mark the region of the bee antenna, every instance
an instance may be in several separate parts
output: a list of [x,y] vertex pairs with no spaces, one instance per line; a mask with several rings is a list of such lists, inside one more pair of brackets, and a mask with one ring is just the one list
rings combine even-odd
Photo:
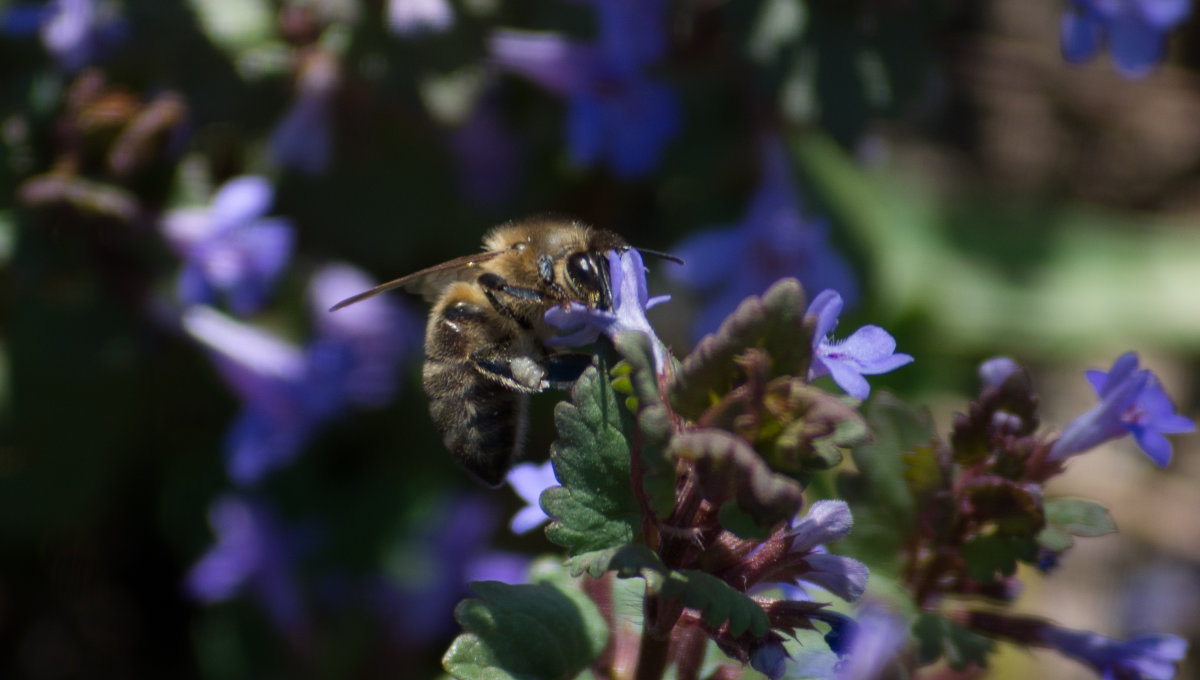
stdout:
[[682,266],[685,264],[683,259],[674,255],[660,251],[638,247],[636,249],[642,254],[669,261]]

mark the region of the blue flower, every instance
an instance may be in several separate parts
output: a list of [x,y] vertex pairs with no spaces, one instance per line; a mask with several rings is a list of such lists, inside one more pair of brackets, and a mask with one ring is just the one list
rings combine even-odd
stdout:
[[468,583],[477,580],[498,580],[508,583],[526,582],[529,558],[518,555],[491,551],[488,546],[498,519],[492,504],[476,495],[443,498],[416,526],[412,532],[404,536],[385,559],[384,573],[374,588],[376,610],[387,619],[396,639],[404,644],[419,645],[444,637],[454,629],[453,607],[468,593]]
[[114,3],[95,0],[54,0],[45,6],[22,3],[5,8],[0,16],[0,31],[18,36],[40,31],[42,43],[55,58],[63,71],[73,73],[96,62],[109,48],[126,34],[126,24],[116,13]]
[[641,69],[632,69],[626,61],[609,59],[604,49],[572,43],[559,35],[498,31],[490,38],[489,47],[493,62],[502,68],[525,77],[568,100],[566,133],[568,148],[574,161],[582,165],[605,163],[621,178],[643,177],[656,166],[669,141],[679,133],[681,114],[673,92],[666,86],[647,77]]
[[469,201],[485,206],[497,206],[506,202],[519,186],[524,164],[522,145],[503,124],[492,98],[485,96],[469,117],[450,134],[448,145],[456,163],[459,192]]
[[338,74],[336,61],[326,53],[316,52],[308,58],[300,71],[297,96],[291,107],[273,131],[268,142],[268,150],[274,162],[309,175],[318,175],[324,173],[328,167],[332,151],[332,137],[330,115],[331,101],[337,84]]
[[752,668],[773,680],[779,680],[784,677],[787,670],[787,663],[790,658],[785,649],[781,639],[776,636],[771,636],[761,642],[755,644],[751,647],[749,655],[749,663]]
[[656,63],[663,57],[667,46],[667,14],[668,6],[666,0],[581,0],[593,6],[597,14],[598,31],[597,38],[601,50],[609,61],[629,71]]
[[229,474],[239,485],[255,484],[270,471],[291,462],[315,432],[348,405],[375,407],[387,402],[392,396],[400,361],[412,342],[411,323],[384,298],[372,299],[333,314],[326,311],[332,302],[369,287],[371,281],[358,272],[341,265],[322,270],[314,277],[312,299],[317,311],[318,334],[304,349],[200,304],[187,310],[182,318],[185,330],[208,349],[219,372],[244,406],[226,436],[226,457]]
[[215,544],[188,572],[185,585],[188,593],[197,600],[208,603],[225,601],[247,591],[253,596],[278,628],[297,637],[303,634],[308,626],[307,614],[296,585],[290,565],[298,549],[295,538],[285,536],[272,512],[261,503],[236,495],[228,495],[217,500],[210,508],[209,520],[217,539]]
[[1070,62],[1077,63],[1089,60],[1107,43],[1119,72],[1127,77],[1134,78],[1144,76],[1165,57],[1167,33],[1187,17],[1191,9],[1191,0],[1071,0],[1061,22],[1061,41],[1064,58]]
[[558,484],[551,460],[542,464],[524,463],[514,466],[506,478],[509,483],[526,504],[511,520],[510,527],[514,533],[523,534],[535,528],[550,518],[541,508],[539,500],[543,491]]
[[575,346],[593,343],[601,332],[613,339],[622,332],[640,332],[648,336],[651,342],[658,372],[665,370],[665,350],[645,315],[646,310],[662,302],[669,300],[669,296],[648,297],[643,259],[637,249],[629,249],[621,253],[613,251],[608,254],[608,265],[612,287],[612,310],[590,308],[574,301],[568,307],[552,307],[544,317],[548,324],[565,332],[566,334],[547,341],[546,345]]
[[896,341],[882,328],[872,325],[862,327],[845,340],[835,341],[830,335],[836,326],[842,307],[842,297],[834,290],[826,290],[814,297],[805,315],[816,315],[817,322],[813,338],[813,357],[808,376],[809,381],[828,375],[848,394],[857,399],[866,399],[870,391],[870,385],[863,376],[886,373],[913,361],[913,356],[902,353],[895,353]]
[[693,334],[697,339],[715,329],[747,296],[760,294],[781,277],[797,277],[808,291],[831,288],[841,291],[852,305],[857,297],[857,286],[853,272],[846,260],[829,243],[827,222],[805,218],[788,165],[786,151],[779,140],[771,139],[760,145],[761,177],[759,187],[739,225],[706,231],[689,238],[671,250],[688,264],[667,273],[675,280],[705,296],[706,301],[695,323]]
[[830,629],[825,638],[832,654],[817,650],[805,651],[789,666],[788,675],[792,677],[827,678],[831,680],[874,680],[884,676],[888,665],[899,653],[908,639],[908,625],[904,618],[892,612],[877,600],[859,606],[853,618],[828,610],[816,611],[812,617],[830,624]]
[[388,0],[386,8],[386,17],[387,25],[393,33],[406,37],[424,32],[437,33],[447,30],[454,24],[454,15],[448,0]]
[[1161,468],[1169,463],[1172,453],[1171,443],[1164,435],[1195,431],[1195,425],[1192,420],[1176,413],[1173,405],[1154,375],[1147,369],[1138,369],[1139,361],[1136,353],[1130,352],[1118,357],[1109,372],[1090,370],[1086,375],[1093,389],[1101,399],[1101,403],[1072,421],[1051,448],[1049,460],[1058,461],[1088,450],[1107,441],[1131,434],[1141,449]]
[[1115,640],[1092,632],[1070,630],[1047,625],[1040,629],[1039,636],[1042,643],[1092,667],[1107,680],[1170,680],[1175,677],[1178,662],[1184,658],[1188,644],[1184,639],[1174,635],[1162,634],[1146,634],[1137,636],[1126,641]]
[[1010,375],[1019,368],[1019,365],[1010,358],[1000,356],[982,362],[978,370],[980,378],[985,388],[999,388]]
[[184,261],[178,284],[179,297],[185,305],[213,303],[219,294],[224,296],[235,313],[248,314],[258,309],[266,299],[270,288],[289,260],[294,238],[291,224],[285,219],[264,218],[273,200],[273,190],[266,179],[254,176],[244,176],[230,180],[216,192],[208,209],[191,208],[173,211],[164,218],[163,228],[166,238]]
[[788,554],[802,556],[798,578],[805,582],[819,586],[848,601],[854,601],[861,597],[866,587],[870,572],[865,565],[852,558],[829,553],[822,548],[825,544],[841,540],[849,533],[853,525],[853,519],[848,506],[843,500],[822,500],[813,504],[802,519],[795,521],[785,534],[785,540],[789,541]]

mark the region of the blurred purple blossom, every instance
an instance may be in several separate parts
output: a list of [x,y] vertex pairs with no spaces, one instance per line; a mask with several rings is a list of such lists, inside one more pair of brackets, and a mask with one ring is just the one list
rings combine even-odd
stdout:
[[242,176],[230,180],[215,193],[208,208],[187,208],[170,212],[162,219],[165,238],[184,261],[178,284],[178,293],[183,305],[214,303],[219,294],[225,296],[234,313],[247,314],[256,311],[264,302],[272,285],[290,258],[294,238],[291,224],[283,218],[264,218],[273,201],[273,189],[265,178],[254,176]]
[[496,206],[502,204],[512,196],[519,185],[524,162],[522,145],[505,126],[498,113],[493,98],[484,96],[475,107],[469,118],[451,132],[448,144],[457,166],[459,191],[469,201],[485,206]]
[[125,36],[127,29],[125,22],[117,13],[115,3],[101,0],[53,0],[47,4],[19,3],[3,8],[0,18],[0,32],[16,36],[28,35],[38,31],[46,49],[56,60],[63,71],[73,73],[96,62],[104,53]]
[[443,32],[453,26],[455,18],[449,0],[387,0],[386,11],[386,22],[391,31],[395,34],[407,37],[424,32],[437,33]]
[[1139,447],[1161,468],[1169,463],[1172,453],[1171,443],[1164,435],[1195,431],[1195,422],[1177,413],[1155,376],[1147,369],[1139,369],[1137,353],[1129,352],[1117,358],[1110,371],[1088,370],[1086,376],[1102,403],[1068,423],[1062,435],[1052,446],[1048,459],[1058,461],[1091,449],[1107,441],[1132,434]]
[[664,0],[576,0],[583,4],[589,4],[596,10],[598,27],[597,38],[600,49],[607,59],[624,70],[631,71],[656,63],[664,56],[668,42],[667,20],[668,2]]
[[318,51],[304,62],[298,78],[297,93],[293,104],[272,132],[268,144],[269,153],[274,162],[311,176],[323,174],[328,168],[332,151],[332,122],[330,118],[332,99],[338,83],[338,64],[333,57]]
[[829,623],[831,630],[824,636],[832,654],[818,649],[804,650],[788,668],[788,677],[807,677],[834,680],[875,680],[886,676],[884,672],[909,639],[908,624],[903,617],[892,612],[880,602],[873,601],[859,605],[853,618],[828,610],[819,611],[814,617]]
[[547,460],[544,464],[524,463],[514,466],[506,477],[507,481],[526,504],[511,520],[510,528],[514,533],[521,534],[527,533],[549,519],[548,515],[540,507],[540,494],[547,489],[558,484],[551,461]]
[[856,304],[858,288],[854,274],[846,259],[829,244],[829,224],[823,220],[805,218],[789,167],[786,149],[778,139],[769,139],[760,145],[761,163],[759,187],[740,223],[734,226],[707,230],[690,237],[671,250],[688,264],[669,273],[673,279],[704,296],[705,302],[693,328],[693,336],[697,339],[717,329],[722,321],[747,297],[760,294],[782,277],[796,277],[808,291],[830,288],[840,291],[849,305]]
[[494,32],[488,44],[493,63],[501,68],[529,79],[546,89],[568,99],[566,131],[568,149],[574,161],[582,165],[605,163],[621,178],[632,178],[646,175],[657,165],[668,143],[680,130],[681,113],[673,92],[667,86],[648,78],[641,68],[633,68],[627,59],[614,59],[603,47],[574,43],[558,35],[501,30]]
[[188,333],[208,349],[219,372],[244,406],[226,437],[227,470],[236,483],[245,485],[257,483],[268,471],[290,463],[316,431],[348,405],[376,407],[391,399],[402,356],[412,344],[411,324],[384,298],[366,301],[335,315],[326,311],[331,302],[370,287],[370,280],[357,271],[345,266],[331,266],[314,276],[311,294],[317,313],[317,336],[303,349],[259,328],[244,324],[205,306],[194,306],[184,313],[183,324]]
[[832,334],[843,306],[841,296],[834,290],[824,290],[813,299],[805,314],[818,317],[813,337],[813,357],[808,376],[809,381],[828,375],[849,395],[860,400],[866,399],[870,391],[870,385],[863,376],[886,373],[912,362],[913,356],[902,353],[895,353],[896,344],[891,335],[878,326],[870,325],[858,329],[849,337],[839,341],[833,340]]
[[1127,77],[1134,78],[1146,75],[1166,57],[1167,33],[1185,20],[1191,11],[1191,0],[1070,0],[1061,22],[1061,41],[1063,56],[1068,62],[1077,63],[1089,60],[1107,44],[1119,73]]
[[524,583],[529,560],[522,556],[489,550],[489,541],[499,519],[492,504],[477,496],[458,496],[445,499],[430,510],[429,515],[415,525],[415,530],[397,543],[393,555],[388,559],[385,574],[375,587],[375,601],[378,612],[387,619],[396,639],[407,645],[422,645],[447,636],[455,630],[453,611],[456,604],[469,593],[468,584],[476,580],[498,580],[510,583]]
[[275,625],[294,639],[303,638],[308,628],[307,615],[290,564],[299,548],[297,537],[285,536],[272,512],[260,502],[235,495],[227,495],[214,502],[210,508],[209,520],[216,537],[216,543],[197,562],[188,573],[185,584],[188,593],[198,601],[209,603],[224,601],[246,592],[253,596]]
[[978,370],[981,381],[985,388],[999,388],[1007,378],[1011,374],[1019,368],[1018,364],[1008,357],[999,356],[989,359],[981,363]]
[[782,640],[775,636],[770,636],[763,641],[752,646],[749,656],[749,665],[755,670],[773,680],[779,680],[784,677],[787,670],[789,656],[784,647]]
[[1105,679],[1136,680],[1170,680],[1176,676],[1178,662],[1184,658],[1188,645],[1187,641],[1175,635],[1163,634],[1143,634],[1125,641],[1117,640],[1087,631],[1077,631],[1046,625],[1039,629],[1040,642],[1092,667]]
[[648,297],[643,258],[637,250],[632,248],[620,253],[614,251],[608,252],[608,266],[612,287],[612,310],[593,309],[576,302],[571,302],[568,307],[553,307],[546,312],[545,321],[565,334],[548,340],[546,345],[575,346],[589,344],[597,339],[601,332],[613,339],[622,332],[639,332],[645,334],[651,343],[655,358],[657,371],[661,374],[665,366],[665,350],[645,315],[645,310],[668,300],[669,296]]
[[798,574],[800,580],[819,586],[848,601],[857,600],[865,590],[869,572],[866,566],[854,559],[829,553],[823,549],[823,545],[843,539],[853,527],[853,520],[848,506],[844,501],[824,500],[813,504],[802,519],[794,520],[785,537],[789,541],[788,554],[802,557]]

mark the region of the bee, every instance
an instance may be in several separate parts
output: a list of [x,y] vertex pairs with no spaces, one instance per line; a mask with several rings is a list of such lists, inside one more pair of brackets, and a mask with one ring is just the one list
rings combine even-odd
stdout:
[[[380,285],[336,304],[331,311],[395,288],[414,290],[435,301],[426,327],[423,384],[433,422],[458,464],[488,485],[499,486],[522,449],[526,431],[529,396],[550,388],[567,389],[591,363],[591,354],[548,350],[545,342],[559,332],[544,321],[545,312],[553,306],[578,302],[593,308],[610,309],[613,300],[607,253],[627,251],[631,246],[617,234],[570,221],[543,217],[499,225],[485,236],[483,252],[457,258]],[[673,259],[655,251],[643,252]]]

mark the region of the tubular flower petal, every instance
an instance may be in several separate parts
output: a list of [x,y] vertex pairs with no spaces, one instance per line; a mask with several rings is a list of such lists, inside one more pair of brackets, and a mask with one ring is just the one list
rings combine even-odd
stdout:
[[836,326],[842,306],[841,296],[834,290],[824,290],[814,298],[805,314],[818,317],[813,339],[813,358],[808,377],[810,381],[828,374],[850,396],[861,400],[866,398],[871,390],[869,384],[862,376],[886,373],[913,361],[913,356],[902,353],[895,353],[896,344],[892,336],[880,327],[871,325],[860,328],[849,337],[841,341],[836,341],[829,335]]
[[1130,352],[1119,357],[1108,372],[1092,370],[1087,372],[1087,379],[1101,400],[1100,404],[1075,419],[1066,426],[1062,435],[1051,448],[1049,460],[1060,461],[1127,434],[1132,434],[1139,446],[1159,467],[1164,467],[1169,463],[1172,453],[1171,444],[1164,435],[1195,431],[1194,421],[1175,412],[1174,407],[1155,376],[1148,369],[1140,369],[1137,354]]

